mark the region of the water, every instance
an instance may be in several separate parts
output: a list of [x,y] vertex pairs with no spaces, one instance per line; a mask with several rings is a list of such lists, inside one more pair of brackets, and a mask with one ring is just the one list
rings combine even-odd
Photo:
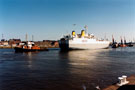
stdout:
[[129,76],[135,74],[135,47],[132,47],[128,48],[109,49],[95,50],[81,50],[65,52],[60,52],[60,50],[54,50],[39,52],[19,53],[15,53],[13,49],[0,49],[0,90],[84,90],[86,87],[86,90],[96,90],[95,87],[98,86],[101,88],[103,88],[116,82],[117,82],[117,77],[122,75],[126,75]]

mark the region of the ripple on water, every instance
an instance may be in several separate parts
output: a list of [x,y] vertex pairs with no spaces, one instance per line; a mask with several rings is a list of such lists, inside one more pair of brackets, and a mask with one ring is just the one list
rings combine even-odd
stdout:
[[135,74],[135,47],[131,47],[133,48],[123,48],[113,49],[91,50],[81,50],[65,52],[61,52],[58,50],[52,50],[45,52],[16,53],[15,54],[13,49],[4,49],[0,50],[0,84],[0,90],[15,90],[13,89],[20,90],[82,90],[86,87],[89,90],[95,90],[95,87],[98,86],[102,88],[106,86],[116,82],[118,76]]

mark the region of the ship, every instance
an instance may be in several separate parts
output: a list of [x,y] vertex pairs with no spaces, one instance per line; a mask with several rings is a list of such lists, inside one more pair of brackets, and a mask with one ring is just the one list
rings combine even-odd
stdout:
[[134,46],[132,42],[128,42],[130,43],[127,43],[128,48],[129,47],[133,47]]
[[81,34],[76,34],[75,31],[72,31],[72,34],[63,35],[60,39],[59,42],[59,46],[61,50],[69,50],[78,49],[82,50],[83,48],[83,50],[87,49],[85,50],[90,49],[104,49],[109,47],[110,42],[107,40],[102,39],[98,39],[93,35],[95,34],[91,34],[87,33],[87,32],[86,28],[85,30],[81,30]]
[[34,44],[36,43],[32,42],[28,41],[28,42],[19,43],[14,49],[15,49],[15,52],[26,52],[39,51],[48,51],[48,49],[46,48],[41,48],[38,46]]

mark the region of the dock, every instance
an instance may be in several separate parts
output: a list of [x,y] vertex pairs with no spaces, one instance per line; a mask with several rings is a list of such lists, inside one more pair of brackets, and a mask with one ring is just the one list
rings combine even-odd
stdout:
[[117,83],[113,85],[111,85],[106,88],[102,89],[103,90],[135,90],[135,75],[133,75],[129,77],[128,76],[127,81],[129,81],[129,83],[125,85],[121,86],[118,86]]

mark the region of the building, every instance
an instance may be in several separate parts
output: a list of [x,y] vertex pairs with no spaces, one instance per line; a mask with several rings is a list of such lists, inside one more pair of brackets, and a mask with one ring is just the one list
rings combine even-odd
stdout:
[[9,39],[9,42],[8,40],[9,45],[14,47],[20,43],[21,43],[21,39]]
[[45,40],[41,41],[35,42],[35,45],[37,45],[41,47],[54,48],[58,48],[59,47],[58,42],[59,41],[49,40]]
[[3,44],[4,46],[8,46],[8,44],[9,46],[8,41],[4,41]]

